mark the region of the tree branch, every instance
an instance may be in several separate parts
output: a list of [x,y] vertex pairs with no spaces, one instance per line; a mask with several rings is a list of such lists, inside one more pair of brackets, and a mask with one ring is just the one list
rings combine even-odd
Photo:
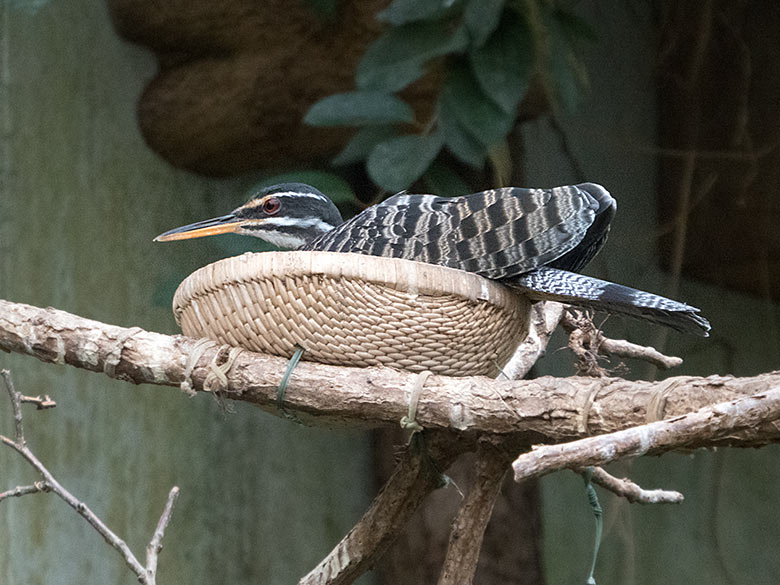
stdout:
[[[426,376],[417,396],[416,420],[425,428],[426,449],[405,452],[392,477],[361,520],[319,566],[301,580],[300,584],[349,584],[378,558],[427,493],[439,485],[440,475],[460,453],[480,448],[475,484],[455,520],[441,583],[451,583],[453,575],[473,575],[482,536],[508,460],[505,449],[523,450],[533,443],[552,443],[522,456],[514,463],[516,478],[537,476],[558,469],[600,465],[618,457],[660,452],[682,446],[688,449],[721,445],[755,446],[780,441],[779,405],[780,372],[774,372],[751,378],[719,377],[678,377],[659,382],[631,382],[617,378],[545,377],[528,381],[496,381],[481,377],[461,378]],[[177,386],[189,392],[216,391],[229,398],[246,401],[278,415],[277,391],[288,360],[218,345],[213,342],[108,325],[49,308],[45,309],[0,300],[0,349],[34,356],[44,361],[69,364],[130,382]],[[397,423],[407,412],[415,386],[420,386],[419,374],[384,368],[344,368],[304,362],[297,366],[289,379],[284,408],[309,424],[373,427]],[[539,356],[561,314],[559,305],[536,306],[536,339],[520,350],[518,372]],[[674,498],[667,492],[650,492],[597,471],[593,480],[634,501],[668,501]],[[148,584],[154,581],[159,548],[178,490],[173,489],[148,548],[146,569],[137,562]],[[36,466],[34,456],[25,448],[21,416],[16,416],[16,441],[1,437]],[[6,497],[59,487],[44,471],[40,486],[23,486],[0,495]],[[553,445],[594,434],[602,436],[560,445]],[[102,534],[109,530],[85,514]],[[20,409],[21,395],[15,394],[14,413]],[[671,420],[645,424],[649,420],[672,416]],[[602,447],[607,443],[611,450],[608,457]],[[77,509],[88,509],[76,500]]]
[[626,478],[621,479],[613,476],[600,467],[591,467],[591,481],[616,495],[624,498],[631,503],[649,504],[668,503],[681,503],[684,498],[681,493],[674,491],[657,489],[653,490],[646,490],[632,481]]
[[[717,376],[671,378],[661,382],[629,381],[616,378],[547,377],[517,381],[496,381],[481,377],[454,378],[431,375],[426,381],[417,409],[417,420],[424,428],[453,430],[474,437],[481,433],[511,435],[520,446],[543,442],[552,443],[629,428],[646,422],[649,417],[677,416],[711,404],[755,394],[780,384],[780,371],[747,378]],[[201,346],[201,356],[190,369],[188,363],[199,340],[107,325],[54,309],[44,309],[0,300],[0,349],[31,355],[48,362],[65,363],[134,383],[180,386],[187,378],[193,390],[201,392],[212,369],[225,361],[230,348]],[[418,374],[387,368],[346,368],[301,361],[292,374],[285,397],[285,407],[306,423],[327,426],[373,427],[396,424],[407,413],[411,392]],[[245,401],[278,415],[276,393],[287,364],[287,359],[244,351],[236,356],[226,376],[227,386],[218,388],[228,398]],[[757,446],[780,440],[780,428],[763,422],[753,429],[697,443],[690,448],[722,445]],[[662,397],[660,413],[652,412]],[[673,383],[674,393],[664,392]]]
[[42,410],[56,407],[56,402],[48,395],[44,395],[30,396],[20,395],[20,402],[25,403],[35,404],[38,410]]
[[555,330],[565,311],[565,306],[556,302],[540,302],[532,305],[529,323],[529,331],[527,337],[519,346],[510,360],[502,369],[502,373],[508,380],[516,380],[524,378],[539,358],[543,355],[552,334]]
[[600,355],[612,355],[645,361],[659,368],[668,369],[682,365],[683,359],[673,356],[668,356],[649,346],[641,346],[625,340],[617,340],[606,337],[600,329],[593,323],[592,319],[581,311],[568,309],[561,318],[562,327],[570,334],[569,346],[578,358],[578,370],[585,375],[596,376],[607,375],[606,371],[598,365],[598,359]]
[[558,445],[543,445],[519,456],[513,464],[515,482],[538,477],[563,468],[580,468],[590,466],[601,466],[619,459],[644,455],[655,455],[677,449],[697,447],[704,441],[713,442],[722,437],[729,437],[738,433],[751,435],[758,424],[780,427],[776,422],[780,417],[780,385],[759,394],[702,408],[689,414],[620,431]]
[[159,554],[162,549],[162,540],[172,515],[174,506],[179,494],[179,487],[173,486],[170,491],[162,514],[159,519],[151,540],[147,546],[146,551],[146,572],[148,581],[150,585],[156,582],[156,578]]
[[453,521],[447,550],[438,585],[453,585],[472,582],[476,570],[485,531],[501,489],[511,457],[504,446],[487,438],[480,441],[478,445],[473,486],[462,503]]
[[[301,580],[302,584],[326,584],[349,583],[377,560],[394,539],[425,496],[441,484],[442,472],[469,445],[458,447],[458,441],[449,433],[412,435],[416,441],[426,437],[424,451],[407,451],[398,462],[392,475],[365,515],[319,565]],[[443,571],[451,576],[465,570],[473,576],[479,556],[483,534],[501,485],[500,479],[506,474],[512,457],[504,452],[498,468],[495,463],[489,473],[478,473],[478,483],[462,506],[452,530],[450,551]],[[524,376],[544,351],[551,335],[561,317],[563,306],[557,303],[537,303],[534,307],[527,337],[500,375],[513,379]],[[468,543],[468,561],[464,563],[465,558],[461,550],[463,543]],[[485,469],[480,457],[478,470]],[[484,482],[491,484],[485,495]],[[486,463],[495,462],[495,458],[487,457]],[[427,381],[428,374],[418,380]],[[432,463],[421,468],[426,461]]]
[[[463,440],[459,440],[450,433],[426,433],[424,443],[413,445],[404,451],[392,475],[361,519],[318,566],[299,581],[299,585],[340,585],[350,583],[376,562],[393,540],[426,495],[442,485],[442,473],[464,450]],[[416,434],[421,439],[423,434]]]
[[41,480],[30,485],[22,486],[17,486],[9,490],[0,493],[0,502],[5,499],[13,497],[19,497],[25,495],[37,493],[46,493],[51,491],[51,488],[45,481]]

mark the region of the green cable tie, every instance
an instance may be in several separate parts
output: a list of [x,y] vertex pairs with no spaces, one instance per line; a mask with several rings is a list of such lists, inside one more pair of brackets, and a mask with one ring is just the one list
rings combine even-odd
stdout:
[[277,408],[286,418],[295,422],[300,423],[300,421],[296,415],[287,411],[284,407],[283,403],[285,394],[292,372],[299,362],[304,352],[303,348],[298,346],[288,364],[285,372],[277,390]]
[[594,576],[596,564],[603,532],[603,511],[600,505],[597,493],[591,481],[593,473],[593,467],[588,466],[582,474],[585,484],[586,492],[590,506],[594,516],[596,526],[595,531],[595,538],[592,562],[586,585],[597,585]]

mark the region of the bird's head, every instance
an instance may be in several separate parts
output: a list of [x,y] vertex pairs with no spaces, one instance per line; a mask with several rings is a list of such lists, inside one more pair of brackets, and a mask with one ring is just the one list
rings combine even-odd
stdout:
[[255,192],[247,202],[226,215],[175,228],[157,236],[153,241],[169,241],[194,238],[227,233],[235,233],[258,237],[274,245],[289,249],[297,249],[341,224],[343,220],[337,208],[329,198],[313,187],[299,183],[285,183],[263,188]]

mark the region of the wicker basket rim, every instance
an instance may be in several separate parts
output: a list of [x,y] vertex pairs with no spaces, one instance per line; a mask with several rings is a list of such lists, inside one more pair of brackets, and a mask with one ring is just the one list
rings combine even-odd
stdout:
[[272,277],[278,278],[315,275],[356,279],[375,283],[412,294],[431,295],[452,295],[474,301],[479,300],[485,301],[503,309],[511,309],[517,306],[519,296],[508,287],[475,274],[452,268],[408,260],[350,253],[311,251],[274,252],[248,253],[222,259],[198,269],[183,280],[173,298],[174,311],[178,312],[194,298],[210,290],[216,290],[235,282],[250,282]]

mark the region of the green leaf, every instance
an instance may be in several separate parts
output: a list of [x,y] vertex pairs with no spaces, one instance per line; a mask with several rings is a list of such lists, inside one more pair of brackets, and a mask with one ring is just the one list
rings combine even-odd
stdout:
[[398,137],[379,143],[368,157],[367,166],[368,173],[372,180],[380,186],[389,191],[395,192],[400,191],[408,187],[423,174],[438,154],[442,146],[442,141],[439,132],[424,136],[415,135]]
[[399,26],[411,22],[425,20],[445,14],[448,8],[447,4],[441,0],[394,0],[388,7],[380,12],[376,16],[377,20],[389,23],[395,26]]
[[372,89],[394,92],[402,89],[422,76],[425,72],[424,65],[432,58],[453,53],[463,52],[468,44],[468,35],[463,27],[459,27],[453,33],[448,23],[437,21],[432,22],[412,23],[398,27],[393,27],[371,44],[366,51],[357,68],[356,77],[357,86],[362,90]]
[[370,126],[358,130],[352,137],[343,150],[332,159],[332,164],[337,165],[344,165],[351,164],[366,159],[371,152],[378,143],[385,141],[394,136],[394,130],[388,126]]
[[448,165],[439,161],[434,161],[422,177],[427,189],[432,193],[441,196],[452,197],[464,195],[473,192],[473,189],[467,185],[453,169]]
[[410,106],[398,97],[382,91],[355,91],[345,93],[335,94],[324,98],[312,105],[304,118],[304,123],[315,126],[361,126],[396,123],[411,123],[414,119],[414,114]]
[[499,27],[483,46],[470,54],[470,60],[473,71],[483,91],[489,96],[507,113],[514,114],[518,104],[527,91],[529,80],[534,64],[534,47],[532,33],[523,17],[513,12],[508,12]]
[[544,36],[545,48],[541,53],[546,56],[543,69],[554,107],[570,112],[576,110],[583,92],[588,88],[587,70],[582,59],[584,41],[592,41],[596,39],[595,33],[587,22],[572,12],[556,8],[554,4],[548,4],[541,12],[541,21],[538,25],[547,32]]
[[466,6],[464,16],[465,24],[473,40],[473,46],[478,47],[483,45],[494,30],[498,27],[502,14],[505,0],[470,0]]
[[292,182],[299,182],[311,185],[327,195],[338,205],[348,202],[352,202],[356,199],[354,193],[348,182],[337,175],[329,172],[314,170],[301,170],[275,174],[262,179],[252,188],[255,190],[265,187],[281,183]]
[[502,110],[496,103],[483,93],[477,81],[466,66],[461,66],[452,69],[441,94],[441,102],[444,107],[449,108],[455,117],[470,134],[486,147],[490,147],[505,137],[511,129],[515,120],[515,116]]
[[445,100],[440,100],[437,120],[438,126],[441,130],[445,144],[452,154],[465,163],[476,168],[483,168],[487,154],[486,147],[468,132],[463,127],[455,114],[451,105]]

